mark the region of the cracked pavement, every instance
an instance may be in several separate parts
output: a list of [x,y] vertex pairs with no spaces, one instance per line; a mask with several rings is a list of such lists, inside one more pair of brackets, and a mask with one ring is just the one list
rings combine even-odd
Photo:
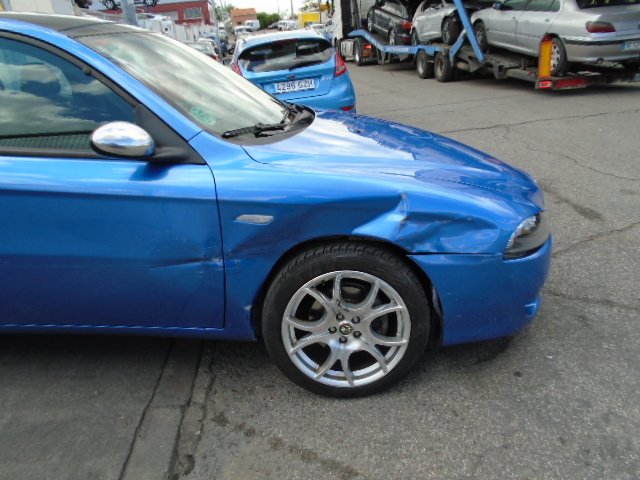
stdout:
[[552,268],[540,313],[530,327],[512,337],[427,352],[414,372],[394,389],[366,399],[342,400],[318,397],[295,386],[275,368],[261,344],[143,338],[0,336],[0,479],[216,480],[273,479],[405,480],[426,479],[637,479],[640,468],[639,331],[640,237],[640,85],[610,86],[563,92],[540,92],[522,81],[479,79],[438,84],[433,80],[420,80],[410,65],[357,67],[348,63],[356,87],[359,112],[420,127],[455,138],[530,172],[544,189],[555,242]]
[[640,165],[639,156],[640,86],[612,86],[571,92],[536,92],[531,85],[517,81],[467,80],[445,84],[419,79],[410,66],[401,65],[358,67],[348,65],[358,93],[358,112],[428,129],[458,139],[532,173],[546,192],[555,243],[553,263],[540,314],[529,328],[510,338],[448,348],[426,353],[418,369],[396,388],[375,397],[345,401],[316,397],[288,383],[270,362],[262,345],[211,343],[215,376],[191,472],[182,478],[189,480],[220,479],[517,479],[636,479],[640,468],[640,402],[638,398],[640,335],[637,329],[640,275]]

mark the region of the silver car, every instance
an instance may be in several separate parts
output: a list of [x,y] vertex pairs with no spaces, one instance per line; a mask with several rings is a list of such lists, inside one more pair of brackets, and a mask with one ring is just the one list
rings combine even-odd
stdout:
[[552,61],[552,74],[557,76],[565,74],[571,63],[590,63],[617,62],[636,67],[640,66],[640,0],[504,0],[490,9],[481,10],[473,14],[471,18],[480,47],[484,50],[490,45],[533,56],[539,56],[540,44],[546,34],[553,38]]
[[[421,44],[427,44],[439,41],[451,45],[455,43],[461,31],[462,27],[455,3],[451,0],[424,0],[418,7],[413,17],[412,42],[414,45]],[[490,8],[493,4],[495,0],[477,0],[473,1],[464,1],[465,9],[470,13],[482,8]]]

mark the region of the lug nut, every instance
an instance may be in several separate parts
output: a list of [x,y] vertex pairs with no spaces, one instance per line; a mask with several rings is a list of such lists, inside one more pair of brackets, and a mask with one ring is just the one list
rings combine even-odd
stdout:
[[352,323],[356,324],[360,322],[360,318],[358,317],[356,317],[352,319]]
[[335,333],[337,330],[337,328],[333,326],[334,327],[330,327],[329,330],[330,333]]
[[343,320],[344,319],[344,315],[342,313],[338,313],[337,315],[337,319],[339,320]]
[[355,331],[353,335],[355,335],[353,336],[357,338],[361,337],[362,333],[361,335],[361,332],[357,331]]
[[348,341],[347,337],[343,336],[341,336],[339,340],[342,343],[346,343]]

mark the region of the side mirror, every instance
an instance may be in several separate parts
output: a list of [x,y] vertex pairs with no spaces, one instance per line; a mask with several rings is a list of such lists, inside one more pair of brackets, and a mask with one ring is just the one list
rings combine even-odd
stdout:
[[152,156],[156,150],[156,145],[153,139],[143,128],[131,123],[118,121],[108,123],[98,128],[91,134],[90,143],[93,150],[102,155],[119,157],[124,158],[146,158]]
[[223,61],[223,65],[228,66],[231,64],[231,59],[229,58],[224,58]]

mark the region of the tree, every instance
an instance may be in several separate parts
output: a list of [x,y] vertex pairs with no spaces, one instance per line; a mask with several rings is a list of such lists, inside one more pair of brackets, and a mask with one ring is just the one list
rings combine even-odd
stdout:
[[300,9],[301,12],[314,11],[318,11],[319,9],[319,1],[309,0],[305,0],[304,4]]
[[260,12],[256,14],[260,24],[261,30],[266,28],[273,23],[277,22],[281,19],[279,14],[275,13],[270,13]]

